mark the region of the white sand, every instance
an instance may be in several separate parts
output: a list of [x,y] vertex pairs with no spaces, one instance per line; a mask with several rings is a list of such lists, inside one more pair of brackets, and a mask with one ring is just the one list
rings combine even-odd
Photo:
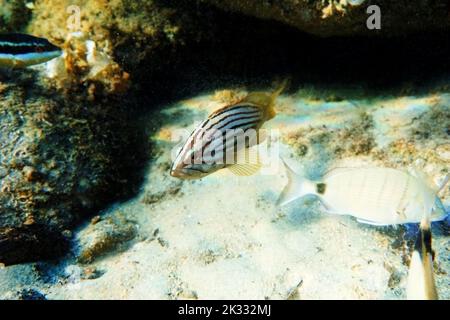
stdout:
[[[71,273],[69,278],[50,284],[29,277],[18,284],[10,281],[25,267],[15,266],[0,270],[0,283],[5,283],[3,296],[11,295],[11,290],[21,286],[37,288],[51,299],[192,299],[285,299],[289,296],[298,299],[404,299],[408,267],[402,261],[402,251],[391,246],[402,230],[389,227],[376,227],[359,224],[352,217],[327,215],[313,198],[297,201],[281,209],[275,206],[275,202],[286,181],[282,168],[277,174],[238,177],[223,171],[196,181],[181,181],[170,177],[167,169],[171,150],[170,133],[183,126],[183,119],[175,117],[173,123],[166,123],[154,137],[161,154],[148,168],[147,180],[140,195],[126,203],[114,206],[103,215],[121,214],[136,222],[141,236],[125,251],[115,252],[91,265],[106,272],[97,279],[83,280],[76,274],[85,266],[75,265],[72,259],[61,263],[65,271],[55,271],[58,276]],[[267,128],[279,128],[282,134],[311,126],[321,127],[324,123],[330,128],[338,128],[348,119],[356,119],[361,110],[367,110],[374,118],[374,135],[378,146],[386,146],[390,142],[408,135],[411,119],[427,111],[437,98],[444,105],[450,105],[450,94],[425,98],[408,97],[363,101],[327,103],[309,100],[304,97],[290,98],[285,96],[280,99],[279,116],[267,124]],[[440,231],[433,233],[437,265],[440,271],[436,276],[440,298],[449,299],[450,238]],[[199,121],[216,106],[208,95],[174,105],[165,112],[166,116],[184,109],[195,120]],[[426,171],[436,180],[443,178],[442,170],[449,167],[450,161],[432,162]],[[343,159],[347,164],[374,161],[370,155]],[[299,171],[311,168],[311,164],[300,162],[299,158],[290,158],[290,163]],[[148,204],[143,200],[154,194],[166,194],[156,203]],[[320,154],[306,156],[302,161],[321,161]],[[283,145],[280,151],[288,157],[293,151],[291,147]],[[443,200],[446,206],[450,205],[448,189]],[[172,191],[179,188],[178,194]]]

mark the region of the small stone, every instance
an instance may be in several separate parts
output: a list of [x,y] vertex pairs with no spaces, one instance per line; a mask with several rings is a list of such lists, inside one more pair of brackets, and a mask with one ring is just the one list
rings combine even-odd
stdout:
[[439,157],[443,160],[446,161],[450,161],[450,144],[448,143],[446,144],[439,145],[436,149],[436,152]]
[[38,180],[40,176],[40,173],[34,168],[30,166],[25,166],[22,171],[25,178],[28,182],[32,182]]
[[98,223],[101,219],[102,218],[98,215],[94,217],[91,219],[91,224],[94,225]]
[[35,222],[34,217],[32,216],[28,216],[26,220],[25,220],[23,224],[28,226],[34,224]]
[[73,235],[72,231],[68,230],[64,230],[62,233],[64,237],[68,238],[72,238],[73,236]]
[[84,280],[91,280],[96,279],[102,276],[105,272],[98,269],[94,267],[87,267],[83,269],[81,273],[81,279]]

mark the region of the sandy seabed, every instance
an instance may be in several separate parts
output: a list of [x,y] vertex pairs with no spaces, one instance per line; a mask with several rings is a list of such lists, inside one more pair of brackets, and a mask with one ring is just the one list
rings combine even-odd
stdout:
[[[122,217],[136,229],[134,239],[117,245],[84,263],[78,262],[76,258],[83,249],[83,243],[94,241],[97,224],[88,223],[75,232],[72,255],[53,263],[31,263],[0,269],[0,298],[15,298],[21,289],[36,289],[50,299],[404,299],[410,250],[414,226],[380,227],[360,224],[352,217],[327,214],[313,197],[296,201],[283,208],[276,207],[275,203],[286,182],[285,172],[281,166],[275,174],[258,174],[248,177],[239,177],[223,170],[200,180],[183,181],[170,177],[171,152],[176,144],[171,141],[171,133],[182,128],[190,130],[220,104],[213,94],[205,94],[167,107],[157,116],[164,120],[160,129],[151,137],[156,157],[148,166],[146,180],[139,195],[125,203],[117,204],[100,214],[100,221]],[[450,144],[447,133],[441,134],[436,123],[425,140],[415,136],[432,117],[431,113],[438,111],[450,118],[450,94],[432,94],[422,97],[409,96],[331,101],[299,93],[292,95],[282,95],[278,100],[278,116],[263,127],[281,131],[280,152],[297,171],[315,177],[328,168],[341,164],[348,166],[373,164],[409,168],[415,164],[437,184],[448,172],[450,161]],[[433,245],[436,252],[435,271],[438,290],[441,299],[450,299],[450,252],[449,224],[448,220],[433,224]],[[448,188],[440,195],[445,207],[450,207],[450,192]],[[357,128],[362,116],[370,118],[370,125]],[[350,147],[333,137],[355,140]],[[360,134],[341,134],[346,129],[362,130]],[[401,141],[407,141],[408,149],[398,147]],[[326,137],[327,130],[338,135]],[[363,143],[370,144],[366,153]],[[337,152],[339,144],[344,149]]]

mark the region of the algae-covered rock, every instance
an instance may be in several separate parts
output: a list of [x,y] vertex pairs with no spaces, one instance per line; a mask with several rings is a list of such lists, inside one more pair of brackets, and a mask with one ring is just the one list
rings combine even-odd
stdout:
[[31,16],[31,11],[29,7],[27,7],[27,2],[23,0],[0,0],[0,33],[5,32],[17,32],[21,30],[25,27],[29,20]]
[[133,189],[131,173],[138,171],[132,167],[138,163],[139,154],[130,153],[122,146],[133,146],[136,140],[131,123],[127,124],[122,105],[111,99],[93,104],[82,99],[64,99],[58,94],[38,85],[38,79],[34,72],[14,72],[11,77],[1,84],[0,109],[0,263],[11,264],[26,261],[51,258],[63,253],[66,248],[65,230],[70,228],[84,216],[105,205],[109,201],[130,193]]
[[447,0],[431,1],[427,0],[413,1],[404,0],[398,1],[382,0],[378,1],[356,0],[285,0],[277,1],[255,0],[231,0],[227,1],[215,0],[201,0],[205,2],[210,3],[225,10],[237,12],[265,19],[276,20],[313,34],[323,36],[372,34],[375,32],[367,28],[366,22],[369,16],[366,9],[371,5],[378,5],[381,11],[381,30],[377,30],[375,33],[387,36],[427,30],[448,29],[450,25],[450,20],[448,19],[449,5]]
[[[209,10],[196,11],[195,3],[188,3],[184,1],[143,1],[121,0],[103,1],[81,0],[64,0],[60,1],[48,0],[42,0],[35,3],[33,11],[33,18],[27,30],[31,33],[49,38],[56,43],[63,44],[72,32],[82,32],[89,35],[89,39],[95,42],[98,48],[114,56],[117,62],[127,70],[151,73],[156,72],[175,62],[171,57],[182,47],[189,43],[198,41],[210,35],[210,28],[205,28]],[[144,70],[138,70],[144,61],[147,65]],[[77,13],[79,13],[79,27],[76,26]]]
[[212,31],[204,27],[206,11],[200,15],[195,7],[182,1],[169,2],[116,0],[107,2],[86,0],[70,1],[41,0],[26,4],[26,1],[3,1],[0,19],[1,31],[25,32],[47,38],[64,49],[64,55],[35,71],[17,70],[10,76],[0,74],[0,207],[0,262],[6,265],[56,257],[66,252],[68,231],[85,217],[114,200],[133,193],[133,179],[139,179],[139,162],[145,155],[145,143],[135,146],[139,138],[133,117],[133,99],[124,95],[130,85],[130,73],[123,71],[128,69],[134,78],[144,75],[145,79],[152,79],[152,73],[163,72],[165,67],[174,64],[174,55],[189,42],[197,42]]

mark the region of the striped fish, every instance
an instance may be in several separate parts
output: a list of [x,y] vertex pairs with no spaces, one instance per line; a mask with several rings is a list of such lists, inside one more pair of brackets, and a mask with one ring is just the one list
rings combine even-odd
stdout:
[[172,165],[170,173],[173,177],[184,179],[196,179],[201,178],[226,167],[239,175],[250,175],[256,172],[260,166],[257,157],[250,148],[263,141],[260,129],[265,122],[275,117],[276,113],[274,109],[275,100],[283,89],[284,85],[273,93],[257,92],[251,93],[238,102],[215,111],[193,131],[179,152]]
[[50,43],[47,39],[35,37],[27,34],[0,34],[0,67],[13,68],[22,68],[43,63],[60,56],[62,52],[60,48]]

